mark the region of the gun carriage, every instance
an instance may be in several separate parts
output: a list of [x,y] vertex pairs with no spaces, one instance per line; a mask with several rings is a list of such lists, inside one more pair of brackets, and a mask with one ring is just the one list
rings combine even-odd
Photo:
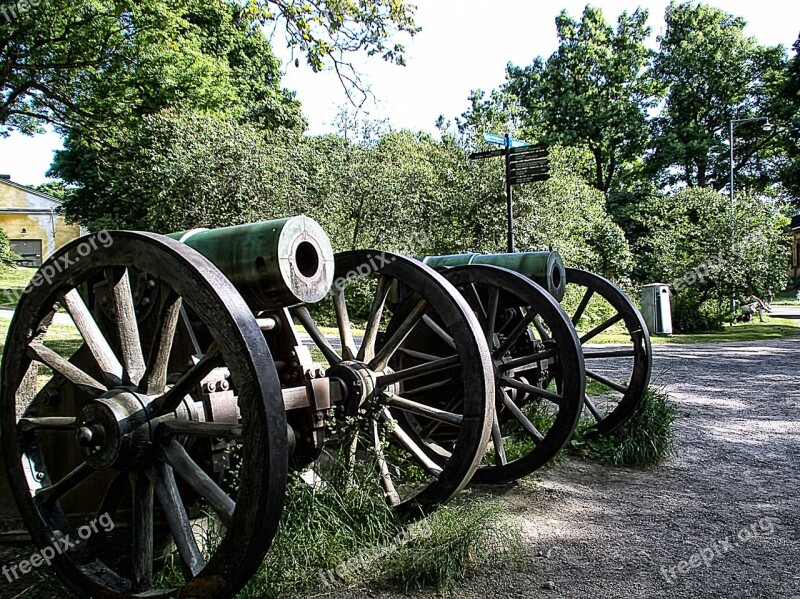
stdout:
[[[113,244],[84,254],[80,239],[65,246],[43,264],[40,272],[53,272],[48,284],[31,284],[20,301],[9,329],[2,364],[0,423],[8,484],[25,527],[39,547],[71,537],[90,519],[106,513],[116,524],[109,534],[92,536],[55,557],[54,566],[67,585],[81,596],[232,596],[257,570],[275,534],[283,505],[288,471],[314,467],[330,444],[378,472],[388,503],[406,514],[424,513],[455,495],[468,484],[511,481],[545,464],[570,438],[585,406],[597,421],[598,434],[613,432],[629,416],[646,388],[650,370],[649,339],[636,309],[618,289],[597,275],[565,269],[556,253],[414,259],[390,252],[354,251],[334,255],[325,232],[310,218],[296,217],[263,223],[164,235],[125,231],[110,232]],[[630,335],[632,347],[613,351],[585,347],[595,335],[621,321]],[[594,296],[604,297],[616,312],[584,335],[575,331]],[[48,337],[49,330],[64,317],[74,323],[83,341],[73,354]],[[623,396],[604,412],[585,397],[586,374]],[[627,360],[627,386],[584,367],[584,360]],[[167,547],[177,552],[184,581],[177,588],[159,575]],[[571,285],[581,287],[581,300],[570,318],[558,302]],[[319,302],[329,296],[335,327],[321,327]],[[364,318],[364,332],[353,333],[353,314]],[[355,416],[356,428],[334,426]]]

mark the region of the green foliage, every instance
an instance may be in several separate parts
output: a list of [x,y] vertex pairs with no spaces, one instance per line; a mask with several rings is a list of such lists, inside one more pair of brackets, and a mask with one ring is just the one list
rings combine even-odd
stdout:
[[519,530],[504,507],[497,501],[444,506],[436,511],[417,528],[427,532],[398,547],[397,551],[382,561],[381,579],[404,593],[434,586],[439,592],[450,590],[470,572],[489,567],[495,572],[504,567],[511,567],[520,561],[522,550],[522,539]]
[[708,300],[700,302],[689,292],[673,294],[671,301],[673,330],[684,332],[714,332],[722,331],[725,322],[730,320],[730,297],[722,300]]
[[586,153],[572,149],[556,147],[553,153],[553,178],[543,183],[519,186],[515,192],[515,235],[518,250],[523,251],[552,249],[559,251],[568,266],[591,270],[616,279],[629,276],[633,264],[631,252],[623,232],[613,221],[607,212],[605,195],[585,182],[578,174],[585,166]]
[[286,505],[276,537],[268,554],[264,566],[238,597],[281,597],[294,593],[299,594],[318,587],[323,583],[322,573],[338,566],[359,553],[389,541],[402,529],[385,500],[377,476],[370,476],[365,472],[353,473],[353,484],[343,485],[327,484],[323,487],[309,485],[295,475],[291,477],[287,493]]
[[428,586],[446,589],[476,569],[490,564],[500,554],[512,565],[520,554],[521,540],[519,530],[498,502],[489,502],[444,506],[427,518],[413,522],[401,519],[386,503],[382,486],[375,470],[357,462],[355,469],[346,466],[346,461],[339,456],[326,466],[323,485],[309,485],[295,474],[290,477],[286,504],[277,535],[260,571],[238,595],[239,599],[270,597],[301,596],[334,591],[347,586],[369,584],[396,589],[403,592]]
[[14,265],[18,256],[10,250],[10,244],[8,235],[4,229],[0,229],[0,268],[8,268]]
[[138,2],[48,0],[20,14],[18,18],[0,25],[0,36],[5,40],[2,75],[3,102],[0,106],[0,124],[7,130],[15,127],[25,132],[34,132],[46,121],[65,131],[82,133],[84,139],[107,144],[119,139],[144,116],[168,107],[184,106],[197,110],[221,111],[253,119],[263,117],[265,125],[296,127],[302,125],[298,104],[279,86],[280,66],[260,30],[254,29],[237,4],[228,0],[169,2],[157,0]]
[[782,135],[783,147],[788,159],[782,169],[780,179],[784,186],[794,197],[794,204],[800,204],[800,35],[793,46],[794,56],[787,64],[783,80],[775,96],[773,110],[778,114],[778,118],[786,124],[786,132]]
[[571,443],[571,447],[580,449],[590,459],[615,466],[621,466],[643,468],[658,466],[677,453],[675,442],[675,423],[680,416],[680,412],[664,390],[651,387],[646,392],[639,406],[630,419],[616,432],[609,436],[595,436],[591,434],[591,423],[583,424],[576,433]]
[[544,129],[546,140],[572,146],[588,146],[594,161],[594,171],[590,180],[598,190],[607,191],[611,186],[620,164],[639,157],[646,140],[645,114],[652,101],[652,87],[649,74],[645,67],[651,54],[645,43],[650,31],[646,25],[647,11],[640,8],[632,13],[624,12],[618,18],[616,30],[607,23],[601,10],[587,5],[580,20],[573,20],[564,10],[556,19],[559,48],[546,62],[537,57],[529,67],[508,66],[505,90],[517,97],[524,110],[523,120],[525,125],[535,130]]
[[123,228],[169,232],[198,227],[214,227],[244,223],[299,212],[299,206],[293,204],[290,189],[291,172],[284,167],[289,161],[287,145],[273,141],[277,135],[265,135],[249,125],[241,125],[224,118],[194,114],[180,114],[169,111],[145,117],[142,123],[115,151],[94,163],[95,177],[64,201],[66,215],[92,229]]
[[636,219],[648,233],[637,240],[633,250],[638,258],[637,279],[663,282],[672,284],[673,302],[677,307],[676,332],[717,329],[730,298],[753,294],[764,297],[769,289],[783,289],[786,279],[787,241],[784,230],[787,220],[782,214],[782,207],[769,199],[751,194],[737,195],[733,208],[729,198],[708,188],[687,188],[675,194],[655,197],[638,205]]
[[[764,47],[744,34],[746,21],[706,4],[672,2],[665,13],[666,31],[659,39],[660,47],[653,66],[654,75],[667,94],[664,109],[652,120],[653,151],[648,160],[651,173],[660,175],[663,184],[683,183],[690,186],[724,188],[730,177],[728,136],[730,120],[770,115],[770,95],[786,60],[783,47]],[[770,165],[768,147],[774,144],[773,136],[761,131],[758,123],[742,123],[736,130],[734,171],[740,184],[764,186]]]
[[307,62],[314,72],[318,72],[326,68],[334,68],[351,102],[361,104],[366,99],[367,94],[353,65],[343,57],[349,54],[365,50],[368,56],[378,55],[388,62],[404,65],[404,46],[396,41],[400,33],[413,37],[420,29],[414,24],[414,14],[416,7],[403,0],[372,0],[368,2],[354,2],[338,0],[323,0],[315,2],[304,0],[249,0],[246,4],[249,14],[259,22],[272,28],[283,28],[288,47],[299,50],[305,54]]

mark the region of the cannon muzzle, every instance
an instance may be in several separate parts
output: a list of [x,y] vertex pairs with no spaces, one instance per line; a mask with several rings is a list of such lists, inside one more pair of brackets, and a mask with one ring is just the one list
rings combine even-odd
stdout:
[[169,236],[182,242],[204,255],[231,281],[254,311],[287,307],[321,301],[331,288],[334,274],[333,251],[328,236],[317,222],[306,216],[295,217],[215,229],[197,229],[175,233]]

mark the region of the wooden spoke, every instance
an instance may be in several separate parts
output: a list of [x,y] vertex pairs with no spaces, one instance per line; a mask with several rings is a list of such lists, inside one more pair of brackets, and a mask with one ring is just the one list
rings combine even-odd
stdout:
[[539,335],[541,340],[546,341],[551,339],[551,335],[545,328],[540,319],[539,316],[533,317],[532,324],[536,329]]
[[484,331],[487,342],[490,348],[494,346],[494,338],[496,323],[500,290],[496,287],[492,287],[490,288],[487,312],[487,318]]
[[173,387],[164,394],[152,402],[151,406],[156,415],[163,415],[173,411],[178,407],[185,397],[197,388],[208,374],[221,363],[222,358],[221,353],[216,343],[212,343],[205,355],[180,378]]
[[544,439],[541,433],[530,421],[513,401],[506,394],[501,391],[499,391],[504,405],[513,415],[516,420],[520,423],[523,428],[534,440],[537,444],[541,443]]
[[57,482],[45,488],[38,490],[35,495],[36,500],[42,505],[50,505],[75,488],[82,482],[97,471],[88,464],[84,462],[77,467]]
[[74,431],[75,428],[76,418],[72,417],[36,417],[32,418],[22,418],[18,421],[17,426],[21,432],[44,431]]
[[440,359],[443,356],[439,356],[422,352],[404,347],[400,347],[398,351],[401,353],[410,357],[424,361],[432,361]]
[[243,440],[244,435],[243,430],[243,426],[239,424],[229,423],[187,421],[175,419],[167,419],[159,423],[158,435],[164,440],[176,435],[186,435],[211,438],[219,438],[237,440]]
[[430,329],[443,341],[452,349],[457,351],[455,343],[452,337],[446,332],[429,316],[425,315],[422,320],[426,326]]
[[380,474],[386,497],[390,505],[394,506],[399,504],[401,500],[392,480],[383,449],[383,442],[379,432],[377,420],[372,420],[372,431],[373,445],[376,457],[377,464]]
[[599,422],[604,419],[601,414],[594,405],[589,399],[586,394],[584,397],[584,403],[587,408],[594,418]]
[[139,384],[145,372],[145,364],[133,298],[128,269],[123,267],[106,269],[106,279],[112,292],[112,297],[126,378],[133,385]]
[[506,372],[522,368],[544,360],[548,360],[558,355],[558,348],[552,348],[537,353],[512,359],[498,364],[498,369],[502,372]]
[[292,311],[294,315],[300,322],[331,366],[338,364],[343,360],[332,347],[324,335],[319,329],[305,306],[301,306],[296,308]]
[[503,357],[526,330],[535,316],[535,313],[531,311],[524,316],[514,327],[499,347],[492,352],[493,359],[497,360]]
[[155,479],[155,491],[172,535],[179,554],[188,573],[193,577],[197,576],[204,567],[205,563],[195,540],[190,523],[180,496],[171,465],[157,461],[154,465]]
[[516,389],[521,390],[533,395],[547,399],[560,406],[563,402],[563,396],[559,394],[546,390],[542,388],[525,383],[511,377],[504,376],[499,379],[499,382]]
[[75,325],[102,372],[106,383],[112,386],[120,385],[122,381],[123,367],[112,350],[108,342],[90,313],[86,305],[76,289],[73,289],[63,295],[61,299],[65,308],[70,315]]
[[451,378],[448,378],[437,382],[407,390],[404,390],[403,395],[408,396],[417,395],[423,393],[446,386],[452,383],[455,380]]
[[572,317],[571,321],[573,324],[573,326],[577,326],[594,293],[594,289],[587,288],[576,311]]
[[336,315],[342,347],[342,356],[344,360],[354,360],[356,356],[355,343],[352,332],[351,324],[344,296],[344,289],[335,286],[335,290],[333,294],[334,307]]
[[390,278],[386,275],[381,274],[378,279],[376,292],[372,303],[366,325],[364,337],[360,348],[357,355],[357,360],[365,362],[371,362],[374,356],[376,339],[380,328],[380,324],[388,292],[390,288]]
[[370,368],[377,372],[383,371],[388,365],[388,363],[411,332],[419,323],[428,307],[428,303],[424,300],[420,300],[405,319],[384,344],[374,357],[369,363]]
[[507,464],[507,458],[505,452],[504,445],[496,411],[493,416],[491,435],[493,444],[495,451],[495,458],[496,464],[502,466]]
[[628,388],[627,386],[619,384],[603,376],[588,369],[586,369],[586,375],[591,378],[601,383],[606,386],[619,392],[623,394],[627,392]]
[[489,317],[478,292],[477,288],[474,283],[470,283],[469,285],[460,290],[473,308],[474,310],[478,311],[479,317],[485,319]]
[[628,349],[624,350],[613,350],[591,351],[584,351],[584,359],[614,358],[621,357],[635,357],[636,353],[634,349]]
[[460,367],[460,356],[454,355],[449,357],[437,358],[433,361],[379,376],[376,382],[381,389],[397,382],[411,379],[451,369],[455,367]]
[[431,459],[403,429],[399,423],[393,419],[388,409],[384,408],[382,415],[387,422],[391,422],[392,426],[392,433],[402,447],[411,454],[411,455],[428,473],[437,478],[442,473],[442,469]]
[[622,314],[617,314],[611,318],[610,318],[587,333],[580,338],[580,341],[582,345],[623,319]]
[[208,502],[210,506],[218,515],[223,524],[228,528],[231,524],[236,504],[192,459],[181,444],[172,439],[161,448],[166,461],[173,469],[192,489]]
[[153,493],[154,487],[152,470],[138,472],[132,475],[133,497],[133,512],[132,516],[133,528],[132,532],[133,536],[132,551],[133,568],[132,581],[134,591],[146,591],[151,589],[153,582],[153,561],[154,557],[153,546],[154,519],[153,514]]
[[94,397],[101,395],[107,391],[107,387],[95,379],[56,352],[39,342],[35,342],[28,346],[27,353],[30,358],[43,364],[62,376],[77,386],[83,391]]
[[463,416],[458,414],[409,400],[393,393],[387,392],[383,392],[388,399],[389,405],[398,409],[441,422],[455,426],[460,426],[463,421]]
[[147,368],[145,378],[145,393],[149,395],[156,395],[164,393],[166,386],[168,365],[174,339],[181,314],[182,300],[171,288],[166,288],[166,296],[161,305],[158,321],[159,327],[156,333],[147,364]]

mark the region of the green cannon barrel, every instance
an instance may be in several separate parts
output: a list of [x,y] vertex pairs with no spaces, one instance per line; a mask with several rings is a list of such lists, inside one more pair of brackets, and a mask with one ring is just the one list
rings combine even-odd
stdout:
[[556,251],[543,251],[503,254],[479,254],[473,253],[438,256],[428,256],[423,259],[424,263],[438,270],[445,268],[471,264],[484,264],[502,267],[515,271],[532,279],[547,290],[557,301],[561,301],[564,295],[566,282],[565,269],[561,256]]
[[317,222],[305,216],[297,216],[288,218],[215,229],[197,229],[174,233],[169,236],[182,242],[204,255],[228,277],[254,311],[279,308],[320,301],[329,291],[333,281],[334,267],[332,246],[327,235]]

